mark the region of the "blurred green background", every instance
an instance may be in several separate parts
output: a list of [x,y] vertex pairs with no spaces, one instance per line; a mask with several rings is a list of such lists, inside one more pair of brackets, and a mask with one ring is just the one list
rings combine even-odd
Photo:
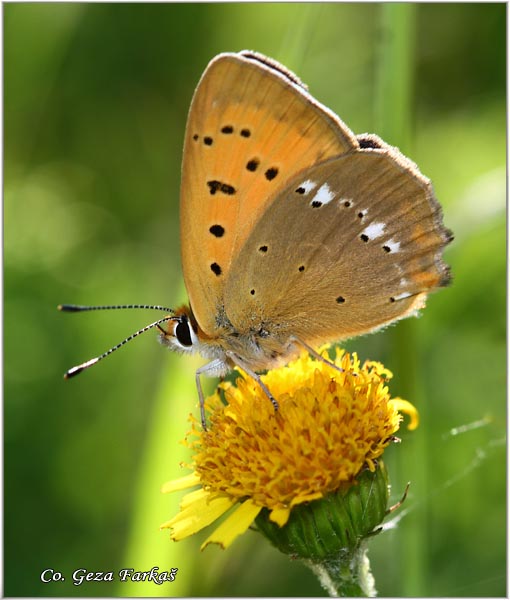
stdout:
[[[398,13],[382,4],[4,4],[4,493],[4,596],[245,596],[311,596],[324,594],[311,572],[274,550],[257,532],[249,531],[225,552],[217,547],[197,550],[205,534],[174,544],[158,526],[175,514],[181,494],[162,496],[159,485],[184,472],[178,464],[188,456],[179,442],[188,430],[187,414],[198,413],[193,374],[201,360],[170,355],[150,332],[74,381],[63,382],[64,370],[97,354],[152,320],[154,313],[134,312],[70,315],[56,313],[57,303],[156,303],[174,306],[186,300],[179,260],[178,205],[181,152],[187,110],[195,86],[208,61],[219,52],[252,48],[283,62],[306,82],[314,96],[338,113],[354,132],[376,131],[413,158],[432,181],[456,240],[445,253],[454,273],[454,286],[431,297],[422,317],[346,344],[363,358],[381,359],[395,374],[392,391],[416,403],[422,418],[420,429],[411,434],[402,429],[402,444],[385,452],[395,502],[411,480],[410,494],[394,526],[372,540],[370,554],[378,591],[383,596],[505,596],[505,490],[506,373],[505,358],[506,5],[502,4],[409,4],[412,24],[393,55],[383,49],[401,31]],[[93,583],[73,586],[70,574],[80,567],[90,571],[147,570],[156,565],[161,570],[178,567],[177,581],[165,584]],[[384,79],[403,84],[404,109],[390,100],[396,89],[385,89]],[[67,580],[43,585],[39,574],[49,567],[64,574]]]

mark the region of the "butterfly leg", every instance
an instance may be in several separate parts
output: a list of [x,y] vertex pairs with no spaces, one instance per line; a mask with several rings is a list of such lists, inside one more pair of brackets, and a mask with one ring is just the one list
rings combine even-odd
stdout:
[[201,423],[205,432],[207,429],[205,410],[205,402],[203,390],[201,385],[200,376],[204,374],[212,377],[216,376],[220,373],[224,373],[226,368],[224,362],[220,359],[216,359],[198,368],[195,374],[195,378],[196,386],[199,398]]
[[227,352],[227,356],[231,359],[234,364],[239,367],[243,370],[253,379],[254,379],[274,406],[276,412],[279,408],[278,403],[266,385],[262,381],[259,375],[244,363],[238,356],[231,352]]
[[319,353],[310,346],[298,338],[293,336],[292,341],[299,345],[312,355],[316,359],[322,362],[338,371],[342,373],[345,372],[344,369],[336,365],[336,364],[320,355]]

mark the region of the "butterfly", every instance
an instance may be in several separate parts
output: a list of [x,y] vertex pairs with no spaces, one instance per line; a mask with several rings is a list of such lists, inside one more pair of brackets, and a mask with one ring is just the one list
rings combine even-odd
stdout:
[[[189,303],[175,311],[157,306],[171,314],[136,333],[158,326],[162,343],[180,352],[198,352],[209,361],[195,373],[204,428],[206,424],[200,375],[222,376],[236,366],[257,381],[277,409],[277,402],[257,373],[287,362],[304,348],[321,360],[315,349],[318,345],[371,332],[423,309],[427,294],[451,283],[450,271],[442,258],[444,248],[454,237],[443,225],[441,209],[430,182],[408,158],[373,134],[354,135],[339,117],[312,97],[298,77],[274,60],[252,51],[219,54],[209,63],[198,84],[191,103],[184,140],[180,205],[181,260]],[[71,377],[112,351],[68,371]],[[64,311],[96,308],[62,305]]]

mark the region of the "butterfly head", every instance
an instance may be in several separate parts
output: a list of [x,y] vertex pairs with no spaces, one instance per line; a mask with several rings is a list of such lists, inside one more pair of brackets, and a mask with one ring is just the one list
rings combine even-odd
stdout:
[[[225,375],[233,367],[233,363],[229,359],[221,341],[217,338],[212,338],[203,332],[197,322],[190,307],[186,305],[176,310],[174,314],[160,327],[160,342],[174,351],[191,354],[199,353],[202,357],[211,360],[201,368],[196,373],[204,373],[212,377]],[[203,404],[203,394],[199,386],[199,397]],[[205,418],[202,413],[202,421],[205,422]]]
[[199,340],[199,327],[189,306],[183,306],[175,311],[175,315],[160,327],[161,332],[160,337],[161,343],[179,352],[188,353],[192,353],[199,352],[201,344]]

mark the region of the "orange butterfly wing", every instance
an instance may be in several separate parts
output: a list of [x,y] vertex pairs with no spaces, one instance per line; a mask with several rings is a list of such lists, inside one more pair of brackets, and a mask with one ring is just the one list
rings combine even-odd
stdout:
[[334,114],[311,97],[298,79],[279,64],[253,52],[243,52],[236,54],[222,54],[213,59],[204,73],[195,92],[190,109],[185,136],[180,205],[181,233],[181,249],[184,278],[192,309],[200,327],[205,334],[214,337],[218,327],[217,315],[224,303],[223,292],[233,260],[244,245],[248,236],[276,194],[298,172],[328,158],[341,155],[359,147],[355,136]]
[[442,225],[441,208],[434,196],[431,184],[406,157],[374,136],[362,136],[373,146],[352,151],[324,162],[296,176],[282,193],[276,197],[254,228],[232,266],[225,292],[225,311],[234,329],[242,334],[257,329],[265,329],[267,342],[277,352],[292,335],[310,345],[343,339],[368,332],[411,314],[422,307],[428,293],[450,282],[449,268],[442,261],[443,249],[452,238],[451,233]]

